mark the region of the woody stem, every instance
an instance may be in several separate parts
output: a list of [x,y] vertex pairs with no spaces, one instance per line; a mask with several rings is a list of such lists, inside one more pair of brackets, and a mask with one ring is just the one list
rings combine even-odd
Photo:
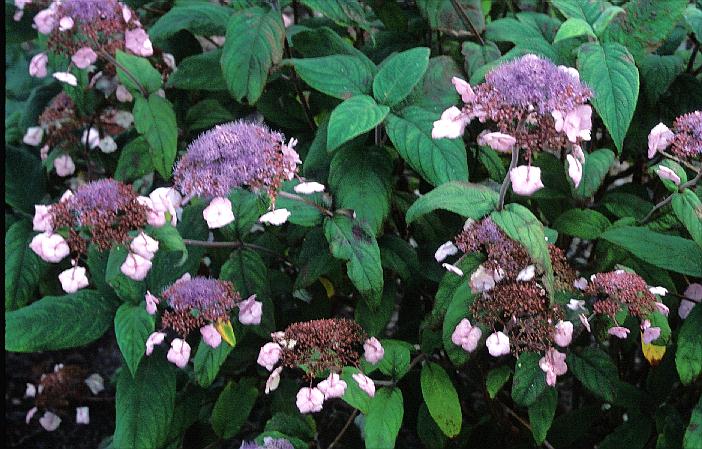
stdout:
[[504,179],[500,189],[497,210],[499,211],[503,209],[504,205],[505,198],[510,181],[510,175],[511,171],[515,168],[518,162],[519,156],[519,148],[515,147],[512,151],[512,156],[509,168],[507,173]]

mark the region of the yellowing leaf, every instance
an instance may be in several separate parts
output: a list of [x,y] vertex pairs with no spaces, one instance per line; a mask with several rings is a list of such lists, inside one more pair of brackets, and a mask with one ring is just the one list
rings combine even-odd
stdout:
[[651,366],[657,366],[662,359],[666,351],[666,346],[657,345],[644,343],[642,333],[642,340],[641,338],[642,346],[642,350],[645,357]]
[[215,325],[216,329],[226,343],[233,347],[236,345],[236,338],[230,320],[223,321],[219,320]]
[[322,284],[326,291],[328,298],[332,298],[334,296],[335,292],[334,286],[330,280],[324,277],[320,277],[319,280],[321,284]]

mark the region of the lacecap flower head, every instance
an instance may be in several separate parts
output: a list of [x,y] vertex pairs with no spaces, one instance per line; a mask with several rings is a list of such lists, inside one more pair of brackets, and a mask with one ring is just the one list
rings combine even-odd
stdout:
[[273,199],[281,182],[294,178],[300,160],[293,148],[296,142],[293,138],[286,146],[283,134],[271,130],[264,125],[242,121],[236,121],[217,126],[203,133],[189,145],[187,152],[177,163],[174,172],[175,185],[186,198],[199,197],[210,199],[216,197],[226,197],[232,188],[245,186],[264,189]]
[[473,87],[464,81],[454,77],[453,83],[465,104],[460,111],[453,106],[449,115],[442,115],[441,120],[434,123],[435,130],[439,131],[435,137],[458,137],[469,122],[474,119],[494,125],[497,129],[491,129],[479,138],[479,143],[490,146],[497,151],[511,151],[512,147],[526,149],[527,160],[531,160],[531,151],[546,149],[556,151],[590,139],[592,108],[585,104],[592,96],[592,91],[580,81],[577,70],[554,64],[547,59],[529,54],[497,66],[485,76],[485,82]]
[[50,206],[49,212],[51,217],[51,222],[54,230],[65,228],[69,230],[68,243],[73,253],[86,254],[88,242],[92,242],[101,250],[106,250],[117,244],[125,244],[132,239],[129,234],[130,231],[142,229],[147,223],[147,210],[137,199],[137,194],[127,185],[113,179],[107,178],[82,185],[66,200]]
[[203,277],[193,277],[195,278],[178,280],[165,290],[162,295],[170,308],[164,312],[162,318],[162,325],[164,329],[172,329],[184,338],[194,330],[210,324],[229,320],[229,315],[231,311],[241,300],[239,293],[235,290],[233,284],[227,281]]

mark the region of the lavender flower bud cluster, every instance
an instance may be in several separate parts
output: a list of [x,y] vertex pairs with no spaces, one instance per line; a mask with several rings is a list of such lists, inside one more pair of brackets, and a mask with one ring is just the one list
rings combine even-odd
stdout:
[[264,189],[273,199],[282,181],[292,179],[296,173],[297,165],[301,162],[298,155],[293,148],[297,141],[293,138],[286,146],[283,134],[270,130],[266,125],[237,121],[216,126],[205,132],[189,145],[187,152],[177,163],[174,172],[175,186],[183,193],[187,200],[193,197],[204,197],[210,199],[216,197],[226,197],[232,188],[245,186]]

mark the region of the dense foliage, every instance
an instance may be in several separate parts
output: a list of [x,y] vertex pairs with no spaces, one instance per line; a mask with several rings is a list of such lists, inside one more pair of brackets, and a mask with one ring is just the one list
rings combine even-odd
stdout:
[[53,432],[89,425],[95,395],[115,409],[114,431],[103,435],[102,448],[370,448],[553,448],[702,449],[702,280],[702,55],[702,3],[688,0],[228,0],[6,0],[5,350],[24,354],[77,348],[103,338],[115,338],[123,365],[115,372],[90,373],[69,361],[26,381],[26,426]]

